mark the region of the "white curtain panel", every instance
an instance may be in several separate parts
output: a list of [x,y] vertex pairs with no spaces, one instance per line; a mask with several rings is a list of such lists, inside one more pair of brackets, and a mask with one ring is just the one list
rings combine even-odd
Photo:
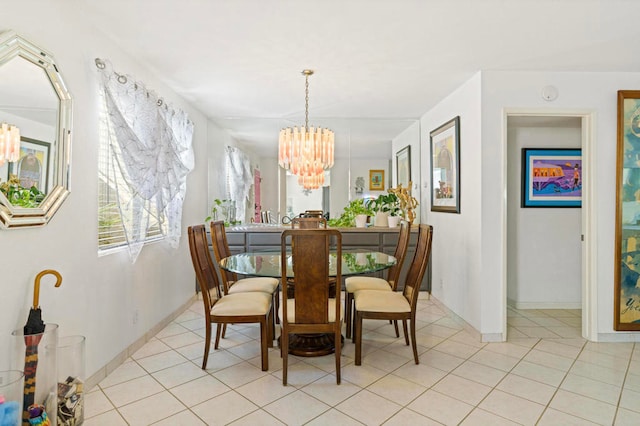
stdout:
[[177,248],[181,234],[182,205],[186,191],[186,177],[194,166],[192,143],[194,126],[184,111],[170,107],[156,94],[146,88],[144,84],[129,76],[121,75],[113,71],[107,61],[100,72],[110,124],[109,141],[113,155],[110,160],[113,167],[119,169],[123,176],[128,190],[133,196],[127,200],[119,196],[119,205],[132,262],[136,260],[143,246],[150,221],[149,214],[155,214],[161,223],[166,223],[166,238],[172,247]]
[[236,219],[245,220],[246,208],[249,201],[249,194],[251,187],[254,183],[254,177],[249,158],[245,153],[236,147],[226,146],[227,160],[227,182],[229,194],[229,198],[235,202],[236,208]]

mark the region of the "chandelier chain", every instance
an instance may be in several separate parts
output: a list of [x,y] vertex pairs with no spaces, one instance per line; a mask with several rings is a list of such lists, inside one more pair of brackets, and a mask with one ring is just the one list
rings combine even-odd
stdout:
[[308,120],[309,112],[309,106],[308,108],[309,100],[309,74],[305,74],[305,130],[307,130],[308,132],[309,126]]

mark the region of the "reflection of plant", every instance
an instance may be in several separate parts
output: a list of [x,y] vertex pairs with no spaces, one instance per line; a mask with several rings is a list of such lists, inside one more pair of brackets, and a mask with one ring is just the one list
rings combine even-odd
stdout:
[[327,222],[329,226],[338,227],[348,227],[353,226],[354,222],[356,216],[361,214],[366,215],[373,215],[373,211],[365,205],[364,199],[357,199],[352,201],[344,208],[341,216],[337,218],[331,219]]
[[[350,270],[359,273],[370,271],[375,269],[376,262],[374,256],[370,253],[365,254],[363,253],[359,253],[354,254],[348,253],[343,253],[343,258],[346,264]],[[358,254],[366,256],[358,257]],[[361,258],[364,257],[364,259]]]
[[367,207],[371,208],[374,212],[384,212],[389,213],[392,217],[401,214],[399,199],[395,193],[389,193],[387,194],[381,194],[376,198],[370,200],[366,203]]
[[232,200],[224,199],[215,199],[213,204],[211,208],[211,214],[203,221],[208,222],[212,220],[218,220],[218,210],[219,208],[224,220],[224,225],[227,226],[239,224],[242,222],[234,218],[233,220],[229,220],[230,212],[232,210],[231,206]]
[[31,188],[21,187],[19,178],[15,174],[11,174],[9,181],[0,184],[0,190],[6,197],[11,204],[22,207],[29,208],[37,207],[42,202],[46,195],[33,185]]

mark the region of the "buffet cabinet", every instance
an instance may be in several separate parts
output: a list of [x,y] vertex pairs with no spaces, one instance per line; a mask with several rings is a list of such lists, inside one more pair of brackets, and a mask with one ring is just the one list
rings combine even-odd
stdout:
[[[226,227],[226,234],[230,249],[233,254],[239,253],[261,251],[279,251],[282,231],[289,228],[277,225],[259,224]],[[364,248],[393,255],[397,244],[399,233],[399,228],[369,227],[371,228],[337,228],[342,234],[342,244],[344,249]],[[408,251],[401,272],[398,289],[402,290],[407,272],[414,255],[417,243],[418,227],[412,227]],[[421,285],[421,290],[431,292],[431,263],[430,261]],[[372,275],[384,277],[386,271],[381,271]]]

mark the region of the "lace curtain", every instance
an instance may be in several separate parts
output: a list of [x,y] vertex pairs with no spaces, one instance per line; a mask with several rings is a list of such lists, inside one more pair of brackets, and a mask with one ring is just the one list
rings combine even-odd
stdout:
[[226,146],[227,162],[227,185],[229,193],[229,198],[235,202],[236,208],[236,221],[239,217],[244,222],[246,215],[246,207],[249,200],[249,195],[250,189],[254,182],[253,173],[248,156],[242,151],[236,147]]
[[181,234],[182,205],[186,191],[186,177],[194,166],[192,143],[194,126],[184,111],[170,107],[159,96],[131,77],[115,73],[108,62],[95,59],[100,74],[108,118],[109,138],[112,153],[109,166],[121,172],[126,188],[119,188],[116,181],[116,191],[130,193],[131,197],[118,194],[119,208],[132,261],[136,260],[145,242],[150,221],[150,215],[156,216],[161,225],[162,232],[173,248],[178,246]]

